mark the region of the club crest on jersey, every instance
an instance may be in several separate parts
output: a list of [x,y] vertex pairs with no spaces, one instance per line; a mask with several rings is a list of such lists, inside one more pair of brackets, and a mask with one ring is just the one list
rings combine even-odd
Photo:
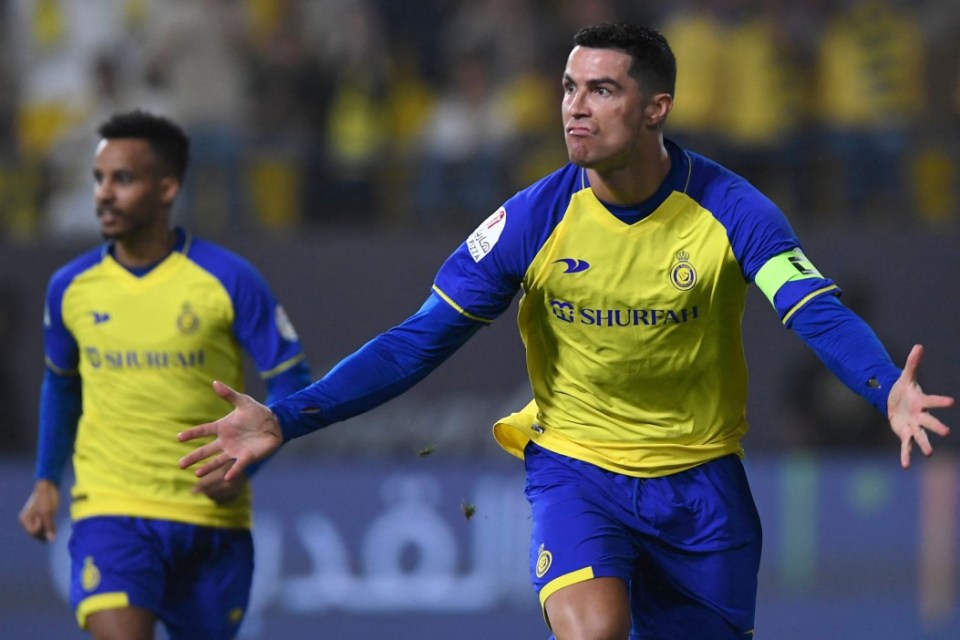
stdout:
[[679,250],[676,255],[676,261],[670,269],[670,280],[674,287],[682,291],[690,290],[697,283],[697,273],[693,266],[689,261],[689,253],[684,250]]
[[475,262],[478,262],[491,251],[498,241],[506,223],[506,211],[504,207],[500,207],[497,211],[485,220],[468,238],[466,242],[467,248]]
[[538,550],[538,554],[536,566],[536,574],[537,578],[542,578],[548,571],[552,564],[552,556],[551,552],[545,549],[543,544],[541,544]]
[[84,560],[81,577],[82,586],[85,591],[90,592],[94,590],[99,586],[101,578],[101,574],[99,569],[96,565],[92,556],[87,556]]
[[200,323],[199,317],[192,309],[189,303],[184,303],[183,308],[177,319],[177,327],[182,334],[190,334],[194,333],[198,330]]

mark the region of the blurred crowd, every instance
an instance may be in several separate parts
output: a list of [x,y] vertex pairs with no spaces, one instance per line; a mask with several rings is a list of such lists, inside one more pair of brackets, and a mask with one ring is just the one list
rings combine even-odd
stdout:
[[363,228],[471,229],[512,193],[566,161],[559,116],[561,75],[573,33],[583,24],[635,19],[659,27],[672,43],[680,66],[675,107],[667,122],[666,135],[731,167],[755,182],[796,220],[839,227],[953,225],[960,214],[960,10],[956,0],[483,0],[0,0],[0,241],[24,242],[95,235],[90,170],[97,125],[111,112],[139,107],[166,114],[183,124],[193,140],[193,166],[176,214],[199,231],[295,230],[326,225]]

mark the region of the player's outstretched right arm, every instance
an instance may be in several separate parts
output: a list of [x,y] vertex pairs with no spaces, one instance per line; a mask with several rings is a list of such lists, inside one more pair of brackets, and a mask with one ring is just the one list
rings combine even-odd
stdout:
[[221,419],[193,427],[178,434],[178,439],[182,442],[213,435],[214,440],[196,449],[179,460],[182,470],[206,459],[206,463],[195,470],[196,477],[202,477],[226,465],[230,465],[224,476],[224,480],[229,481],[237,477],[247,466],[272,454],[284,441],[279,423],[271,410],[248,395],[240,393],[220,381],[214,381],[213,386],[215,392],[234,406],[234,410]]

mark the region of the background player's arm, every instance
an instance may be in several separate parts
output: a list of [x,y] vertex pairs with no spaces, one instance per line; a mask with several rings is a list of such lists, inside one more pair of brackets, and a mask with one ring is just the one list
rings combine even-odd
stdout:
[[81,382],[79,377],[59,375],[48,369],[45,374],[41,388],[38,447],[34,489],[19,514],[19,521],[28,534],[41,541],[53,541],[56,533],[55,517],[59,506],[59,486],[66,463],[72,451],[81,410]]

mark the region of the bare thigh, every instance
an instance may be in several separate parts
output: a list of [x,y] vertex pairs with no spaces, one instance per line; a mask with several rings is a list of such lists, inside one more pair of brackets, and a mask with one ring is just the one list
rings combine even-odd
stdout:
[[631,608],[626,584],[621,579],[612,577],[601,577],[569,585],[558,590],[547,598],[545,607],[548,623],[557,640],[627,640],[631,627]]
[[154,614],[148,610],[140,607],[126,607],[98,611],[89,615],[87,619],[87,627],[95,640],[153,640],[156,620]]

